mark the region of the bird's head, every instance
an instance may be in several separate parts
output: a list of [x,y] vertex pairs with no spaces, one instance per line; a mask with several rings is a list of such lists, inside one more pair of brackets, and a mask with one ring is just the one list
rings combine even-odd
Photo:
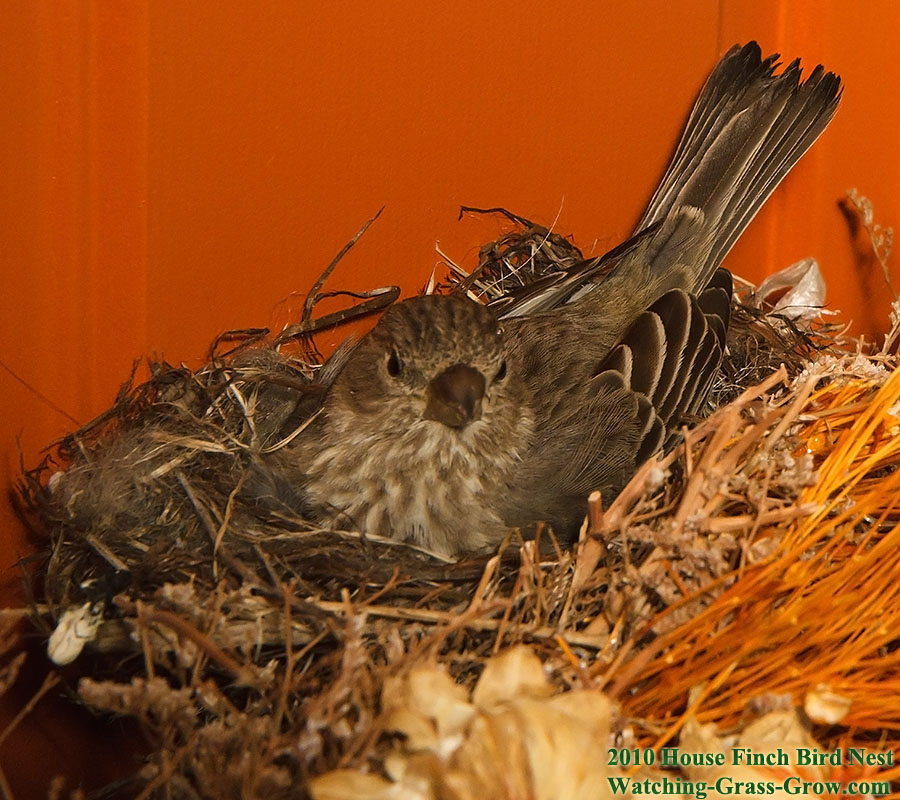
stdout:
[[359,343],[336,379],[330,394],[329,405],[361,418],[382,417],[384,423],[407,427],[428,424],[460,432],[491,417],[498,409],[508,408],[521,390],[505,347],[502,333],[495,315],[481,304],[459,296],[424,296],[403,301],[390,308],[370,333]]

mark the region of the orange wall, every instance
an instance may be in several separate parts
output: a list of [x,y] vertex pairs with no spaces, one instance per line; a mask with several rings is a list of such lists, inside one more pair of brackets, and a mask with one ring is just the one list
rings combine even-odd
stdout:
[[[883,224],[900,223],[900,98],[900,61],[895,57],[900,5],[891,0],[854,4],[832,0],[657,0],[633,3],[502,1],[491,2],[218,2],[9,0],[0,23],[0,69],[2,180],[7,184],[0,194],[0,480],[7,484],[17,472],[16,436],[32,464],[41,446],[107,407],[135,356],[152,353],[196,365],[214,334],[226,328],[282,324],[296,316],[304,290],[360,225],[384,204],[386,212],[339,267],[331,285],[351,289],[398,282],[410,293],[422,285],[437,262],[434,245],[471,265],[479,245],[499,233],[492,221],[455,222],[459,204],[500,205],[573,235],[586,252],[604,251],[628,234],[663,167],[702,79],[729,44],[757,37],[763,46],[842,72],[847,88],[837,120],[753,225],[728,262],[737,272],[756,279],[805,255],[817,255],[828,277],[832,304],[848,310],[862,332],[884,329],[889,298],[878,271],[856,274],[846,229],[834,202],[853,185],[869,196]],[[6,506],[0,508],[0,579],[10,580],[15,556],[28,550],[23,531]]]

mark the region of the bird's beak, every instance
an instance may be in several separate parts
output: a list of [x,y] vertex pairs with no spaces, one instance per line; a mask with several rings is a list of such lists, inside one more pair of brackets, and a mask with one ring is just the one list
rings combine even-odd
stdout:
[[461,428],[480,418],[482,401],[485,389],[485,379],[481,372],[465,364],[455,364],[442,372],[430,381],[425,390],[426,407],[423,415],[425,419],[435,420],[454,428]]

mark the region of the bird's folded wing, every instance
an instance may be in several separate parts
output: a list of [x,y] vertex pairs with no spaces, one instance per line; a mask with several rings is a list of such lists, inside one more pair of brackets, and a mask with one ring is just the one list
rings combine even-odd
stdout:
[[609,392],[609,387],[620,385],[637,396],[637,419],[640,429],[636,463],[640,463],[666,442],[686,415],[695,415],[703,404],[724,353],[726,332],[729,323],[732,288],[731,275],[721,268],[705,290],[698,297],[677,288],[665,293],[633,322],[620,341],[601,363],[593,380],[599,391]]
[[553,425],[546,426],[523,462],[518,490],[512,496],[530,498],[529,509],[505,509],[504,517],[512,526],[540,519],[550,522],[559,533],[566,533],[579,524],[584,514],[583,496],[598,489],[608,502],[621,490],[638,465],[674,437],[683,418],[700,410],[723,355],[730,310],[731,279],[726,270],[719,271],[708,288],[697,297],[677,288],[666,293],[638,317],[599,365],[591,378],[554,411]]

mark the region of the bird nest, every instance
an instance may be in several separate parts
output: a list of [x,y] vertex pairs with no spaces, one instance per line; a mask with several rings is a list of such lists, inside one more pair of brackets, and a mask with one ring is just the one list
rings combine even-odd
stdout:
[[[687,430],[677,448],[649,460],[612,504],[593,496],[578,544],[562,548],[547,530],[528,542],[512,534],[495,553],[452,563],[379,537],[320,530],[284,509],[260,508],[243,489],[264,450],[281,446],[264,435],[279,406],[260,401],[262,386],[300,396],[298,426],[319,392],[314,359],[287,354],[283,342],[253,330],[220,339],[201,370],[151,363],[149,381],[124,387],[112,409],[63,441],[39,467],[24,474],[21,490],[46,535],[45,559],[36,567],[35,620],[48,632],[57,662],[92,651],[95,675],[81,678],[76,693],[92,709],[137,717],[150,743],[145,762],[123,792],[139,798],[543,797],[541,786],[569,787],[563,797],[607,797],[610,747],[703,750],[791,735],[825,751],[853,746],[878,754],[900,747],[900,588],[900,376],[891,357],[849,349],[826,327],[803,328],[760,307],[737,306],[726,365],[711,416]],[[515,230],[484,249],[477,271],[455,275],[444,289],[495,297],[582,260],[569,241],[517,217]],[[871,767],[820,767],[816,780],[871,778]],[[898,779],[900,770],[890,767],[879,779]],[[686,766],[677,780],[697,780]]]

